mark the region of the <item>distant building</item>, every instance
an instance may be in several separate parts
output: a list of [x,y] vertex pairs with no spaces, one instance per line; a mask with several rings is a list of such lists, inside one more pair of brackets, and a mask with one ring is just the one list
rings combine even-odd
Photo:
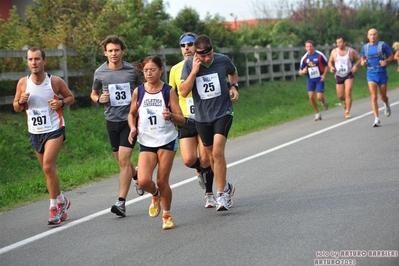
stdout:
[[0,0],[0,14],[1,18],[5,21],[7,21],[9,17],[9,13],[12,8],[12,6],[16,6],[19,14],[22,18],[25,18],[25,11],[28,5],[34,5],[34,0]]
[[263,26],[264,25],[271,23],[275,23],[279,21],[276,19],[253,19],[251,20],[237,20],[228,22],[224,22],[226,28],[230,28],[231,30],[235,31],[239,28],[243,26],[247,26],[254,27],[258,26],[260,22]]

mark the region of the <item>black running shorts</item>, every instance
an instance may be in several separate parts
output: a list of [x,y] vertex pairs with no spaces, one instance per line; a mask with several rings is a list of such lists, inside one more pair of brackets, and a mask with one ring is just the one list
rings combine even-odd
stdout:
[[130,133],[130,128],[127,121],[118,122],[114,122],[108,121],[106,123],[107,130],[109,137],[109,138],[113,152],[115,152],[119,151],[119,147],[121,146],[131,148],[133,149],[137,140],[137,134],[133,140],[132,144],[129,143],[128,138],[128,137]]
[[209,146],[213,145],[213,143],[214,135],[219,134],[223,135],[227,138],[230,129],[233,121],[233,116],[231,115],[227,115],[225,116],[220,118],[212,122],[198,122],[197,120],[195,124],[204,146]]

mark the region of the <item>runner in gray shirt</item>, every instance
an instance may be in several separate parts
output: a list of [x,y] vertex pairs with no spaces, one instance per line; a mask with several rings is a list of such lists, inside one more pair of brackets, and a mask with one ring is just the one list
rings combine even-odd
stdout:
[[225,55],[214,53],[211,40],[207,35],[201,35],[194,41],[195,51],[195,56],[186,60],[183,67],[180,88],[182,96],[185,97],[192,91],[194,101],[196,126],[208,156],[210,158],[211,166],[214,172],[217,191],[217,200],[216,211],[228,210],[233,204],[231,197],[234,195],[235,188],[232,184],[226,181],[226,174],[227,170],[224,152],[229,130],[232,124],[233,118],[233,111],[232,102],[238,100],[238,73],[230,58]]
[[[104,99],[110,99],[104,103],[104,101],[100,102],[100,100],[97,96],[98,103],[102,103],[105,111],[104,114],[107,121],[118,122],[126,121],[130,110],[131,96],[134,88],[135,88],[140,84],[137,79],[135,69],[130,63],[121,60],[121,68],[115,69],[110,68],[108,61],[104,63],[95,71],[94,76],[93,87],[92,89],[103,94]],[[112,91],[112,96],[110,93]]]
[[[210,122],[222,117],[233,113],[233,106],[230,97],[230,92],[228,83],[228,75],[233,75],[238,72],[228,56],[217,53],[213,53],[213,60],[209,68],[204,65],[201,66],[197,74],[192,91],[196,112],[195,120],[201,122]],[[182,71],[182,75],[181,79],[184,80],[188,77],[193,67],[193,61],[194,57],[190,57],[185,63]],[[196,88],[201,85],[200,89]]]
[[133,90],[143,82],[137,74],[132,64],[122,61],[122,57],[127,47],[123,41],[118,36],[110,35],[101,43],[104,54],[108,60],[95,71],[91,97],[92,101],[104,105],[107,130],[114,155],[118,163],[120,169],[119,178],[119,197],[115,204],[111,207],[111,211],[118,216],[126,217],[125,201],[130,187],[132,176],[137,191],[140,196],[144,194],[144,190],[138,186],[137,179],[137,172],[131,161],[131,157],[136,139],[130,144],[128,140],[130,129],[127,120],[131,102]]

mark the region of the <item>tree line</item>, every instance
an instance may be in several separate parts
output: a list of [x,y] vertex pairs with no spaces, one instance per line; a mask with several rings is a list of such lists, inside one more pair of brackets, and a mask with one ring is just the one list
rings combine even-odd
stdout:
[[[0,17],[0,49],[21,49],[25,44],[51,49],[63,43],[68,48],[78,50],[78,56],[68,59],[68,67],[72,69],[95,69],[105,60],[99,44],[108,34],[115,34],[124,39],[130,49],[134,49],[134,54],[126,53],[126,61],[141,61],[152,50],[162,46],[166,48],[177,48],[180,34],[190,31],[199,34],[207,34],[212,38],[216,52],[218,47],[232,47],[238,52],[234,55],[236,62],[240,60],[239,48],[243,46],[280,46],[302,46],[306,40],[311,39],[317,44],[334,43],[338,36],[345,36],[349,43],[367,42],[366,33],[371,27],[378,30],[380,39],[390,44],[399,39],[399,1],[357,0],[304,0],[291,7],[286,17],[278,19],[268,18],[270,14],[263,14],[270,22],[265,24],[260,21],[256,27],[245,25],[236,30],[231,29],[222,16],[209,14],[202,20],[195,9],[184,7],[173,19],[165,10],[164,1],[128,0],[109,1],[99,0],[35,0],[35,5],[27,7],[24,19],[19,15],[15,6],[10,12],[9,19],[5,23]],[[26,67],[23,59],[0,59],[0,71],[23,71]],[[70,86],[79,89],[90,88],[92,80],[86,78],[77,78],[70,81]],[[48,60],[47,69],[58,68],[58,60]],[[176,63],[182,59],[181,55],[167,57],[169,62]]]

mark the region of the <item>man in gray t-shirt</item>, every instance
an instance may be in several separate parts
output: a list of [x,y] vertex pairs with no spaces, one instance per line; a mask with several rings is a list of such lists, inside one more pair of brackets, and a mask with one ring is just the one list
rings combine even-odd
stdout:
[[226,160],[224,154],[228,133],[233,121],[233,109],[232,102],[238,100],[238,74],[236,68],[229,58],[225,55],[213,52],[211,39],[205,35],[199,35],[194,43],[195,51],[195,55],[185,61],[182,72],[180,90],[183,97],[185,97],[192,91],[195,110],[195,117],[197,130],[205,147],[205,150],[210,160],[216,182],[217,194],[217,200],[216,211],[228,210],[233,204],[231,197],[234,195],[235,188],[232,184],[226,181]]
[[138,85],[137,76],[134,67],[129,63],[122,61],[121,62],[120,68],[116,69],[110,68],[109,60],[97,68],[94,74],[93,88],[93,94],[101,92],[95,100],[104,105],[104,114],[107,121],[118,122],[126,121],[130,110],[131,96],[135,87]]
[[136,191],[140,196],[144,194],[144,190],[138,186],[137,177],[137,172],[131,161],[131,156],[136,140],[136,138],[131,145],[128,141],[128,137],[130,130],[127,119],[130,108],[133,90],[142,82],[137,74],[132,64],[122,61],[122,57],[127,47],[123,41],[118,36],[110,35],[101,43],[104,53],[108,60],[95,71],[91,97],[92,101],[104,105],[107,131],[113,152],[120,168],[119,179],[119,197],[115,204],[111,207],[111,211],[118,216],[126,217],[125,203],[132,179],[136,187]]

